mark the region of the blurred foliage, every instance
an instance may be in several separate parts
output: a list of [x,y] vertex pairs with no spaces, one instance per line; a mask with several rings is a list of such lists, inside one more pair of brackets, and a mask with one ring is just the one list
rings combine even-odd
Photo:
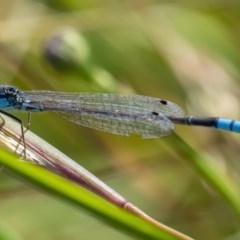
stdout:
[[[191,115],[221,116],[236,119],[240,117],[239,104],[240,55],[239,2],[235,1],[105,1],[41,1],[11,0],[1,2],[0,21],[0,74],[1,84],[10,84],[22,89],[44,89],[61,91],[88,92],[109,92],[136,93],[163,98],[177,103]],[[32,114],[31,130],[70,156],[99,177],[130,201],[158,220],[180,231],[198,239],[239,239],[239,216],[232,206],[201,174],[188,157],[179,150],[173,136],[157,140],[143,140],[137,136],[127,138],[115,136],[74,125],[50,113]],[[2,170],[0,185],[1,202],[0,207],[1,219],[8,230],[13,232],[14,239],[80,239],[125,239],[131,238],[110,228],[84,213],[79,214],[76,209],[38,192],[14,179]],[[207,155],[211,165],[225,178],[238,186],[240,182],[239,134],[210,129],[176,126],[176,132],[191,146],[202,155]],[[67,61],[77,63],[58,68],[46,56],[46,47],[50,38],[58,34],[63,36],[75,31],[86,43],[88,48],[86,61],[79,61],[78,50],[73,47],[71,59],[71,48],[68,49]],[[26,113],[15,113],[22,119],[26,119]]]

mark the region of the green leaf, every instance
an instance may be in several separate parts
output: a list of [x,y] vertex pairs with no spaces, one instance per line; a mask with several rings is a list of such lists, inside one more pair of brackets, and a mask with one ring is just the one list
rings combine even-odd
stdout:
[[98,219],[105,222],[119,230],[141,239],[184,239],[171,235],[170,233],[161,230],[147,222],[129,213],[125,210],[117,207],[111,204],[94,194],[72,182],[54,174],[38,166],[28,163],[20,161],[12,155],[3,151],[0,151],[0,164],[18,176],[43,190],[56,196],[80,208],[80,212],[83,209],[94,215]]

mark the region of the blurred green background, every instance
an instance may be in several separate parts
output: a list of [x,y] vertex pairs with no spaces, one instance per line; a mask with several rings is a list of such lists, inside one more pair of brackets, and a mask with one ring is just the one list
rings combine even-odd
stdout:
[[[236,119],[240,118],[239,102],[240,96],[240,26],[240,2],[236,1],[134,1],[94,1],[63,1],[0,0],[0,84],[9,84],[25,90],[50,90],[80,92],[116,92],[126,94],[134,93],[167,99],[176,103],[191,115],[220,116]],[[135,204],[151,216],[169,226],[198,239],[240,239],[240,218],[228,202],[210,186],[188,159],[181,155],[172,141],[173,136],[157,140],[143,140],[139,136],[121,137],[84,128],[68,122],[50,113],[32,114],[31,130],[65,153],[105,182],[131,202]],[[33,239],[37,240],[56,239],[132,239],[122,233],[110,228],[85,212],[77,211],[74,207],[45,194],[11,176],[5,171],[0,172],[0,223],[2,230],[11,239]],[[207,128],[176,126],[176,133],[203,156],[208,156],[217,171],[238,186],[240,182],[240,160],[239,135]],[[26,122],[26,113],[15,113]]]

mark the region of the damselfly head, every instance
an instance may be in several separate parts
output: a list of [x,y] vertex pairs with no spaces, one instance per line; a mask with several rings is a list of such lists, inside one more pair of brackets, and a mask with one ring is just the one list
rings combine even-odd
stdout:
[[5,97],[12,96],[16,95],[19,91],[14,87],[6,85],[0,85],[0,97]]

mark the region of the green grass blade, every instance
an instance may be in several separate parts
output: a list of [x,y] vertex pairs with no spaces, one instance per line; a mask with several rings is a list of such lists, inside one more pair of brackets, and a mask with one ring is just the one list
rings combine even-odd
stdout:
[[103,221],[119,230],[141,239],[165,239],[169,240],[176,239],[184,239],[171,235],[170,233],[161,230],[147,222],[134,216],[126,211],[111,204],[94,194],[79,186],[40,167],[24,162],[19,161],[12,155],[3,151],[0,151],[0,164],[18,176],[21,176],[25,180],[37,186],[46,192],[50,193],[75,205],[76,206],[86,210],[93,215]]
[[208,184],[226,200],[234,210],[240,219],[240,194],[239,187],[225,174],[219,170],[207,156],[197,151],[188,144],[181,138],[177,134],[173,134],[173,136],[165,140],[170,142],[169,143],[170,146],[174,146],[174,151],[178,153],[181,157],[181,159],[185,159],[199,174],[206,183]]

